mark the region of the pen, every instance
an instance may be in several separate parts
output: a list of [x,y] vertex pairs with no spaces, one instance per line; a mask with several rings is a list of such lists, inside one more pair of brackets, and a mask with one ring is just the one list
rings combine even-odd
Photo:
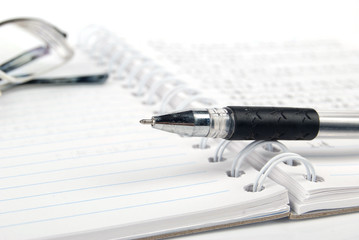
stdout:
[[150,119],[144,119],[139,122],[143,124],[149,124],[154,128],[161,130],[186,136],[200,137],[221,138],[229,140],[311,140],[317,137],[326,138],[359,138],[359,114],[355,112],[351,113],[324,112],[319,114],[315,109],[307,108],[266,107],[228,106],[224,108],[200,109],[188,110],[155,116]]

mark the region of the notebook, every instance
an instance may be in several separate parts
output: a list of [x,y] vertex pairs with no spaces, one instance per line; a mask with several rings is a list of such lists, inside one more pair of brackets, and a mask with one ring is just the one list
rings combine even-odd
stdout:
[[[184,46],[176,44],[171,53],[166,44],[153,42],[149,48],[145,46],[132,47],[105,29],[92,26],[83,32],[79,41],[80,49],[72,62],[49,74],[57,76],[76,72],[83,73],[109,71],[112,77],[104,85],[48,86],[21,86],[4,93],[0,100],[3,125],[1,140],[2,144],[0,191],[0,235],[5,239],[106,239],[161,238],[288,217],[318,216],[356,210],[357,205],[355,179],[351,178],[354,184],[349,188],[344,185],[322,185],[334,183],[330,180],[332,173],[322,171],[327,165],[320,166],[320,159],[312,160],[317,178],[325,181],[310,182],[306,180],[306,172],[302,162],[288,161],[273,168],[258,192],[253,192],[253,185],[267,161],[279,153],[278,143],[268,143],[250,153],[241,164],[238,178],[231,175],[232,163],[249,143],[229,143],[208,139],[187,138],[157,131],[140,125],[138,120],[156,113],[191,107],[227,106],[236,101],[240,93],[251,94],[252,84],[257,84],[247,71],[257,74],[261,72],[263,81],[268,70],[258,70],[248,65],[241,70],[232,67],[229,72],[249,77],[250,81],[246,81],[240,88],[234,85],[240,82],[230,76],[218,62],[227,54],[231,60],[225,60],[226,65],[231,61],[236,66],[235,55],[243,51],[216,50],[216,56],[204,57],[214,46],[192,45],[189,57]],[[286,144],[291,152],[310,153],[327,161],[329,157],[320,155],[328,148],[327,142],[311,142],[290,145]],[[252,102],[257,105],[273,104],[284,99],[279,96],[266,99],[269,85],[264,85],[260,99],[247,96],[263,103]],[[344,143],[337,148],[350,152],[354,159],[358,151]],[[323,41],[319,44],[309,43],[300,46],[306,49],[322,49]],[[355,174],[355,167],[351,173],[347,171],[349,160],[344,160],[341,172]],[[334,197],[324,210],[320,204],[328,199],[326,195]],[[313,144],[317,150],[309,151],[308,144]],[[312,193],[320,192],[327,191],[312,198]],[[263,61],[263,55],[253,62]],[[282,52],[282,45],[274,49]]]
[[[230,162],[210,162],[214,148],[194,148],[199,139],[185,139],[179,136],[173,136],[144,127],[137,122],[145,116],[150,116],[157,108],[143,104],[143,99],[132,94],[132,89],[124,87],[124,82],[113,77],[103,85],[41,86],[37,85],[16,87],[5,92],[1,98],[1,117],[0,208],[0,239],[110,239],[159,238],[280,218],[288,216],[289,212],[287,189],[267,178],[264,191],[256,193],[249,190],[258,172],[247,163],[241,181],[227,176],[227,172]],[[77,51],[75,58],[68,64],[47,75],[56,76],[99,73],[108,70],[106,65],[99,65],[83,52]]]

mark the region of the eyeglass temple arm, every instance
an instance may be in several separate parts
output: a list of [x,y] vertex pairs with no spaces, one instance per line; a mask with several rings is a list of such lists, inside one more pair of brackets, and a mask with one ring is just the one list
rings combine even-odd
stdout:
[[16,69],[21,67],[35,60],[48,54],[50,50],[49,51],[49,46],[40,46],[22,53],[15,57],[0,65],[0,70],[4,71],[5,72],[9,72]]
[[51,78],[37,78],[21,84],[11,84],[5,85],[1,87],[1,91],[4,91],[20,85],[37,84],[60,84],[58,85],[65,84],[101,84],[105,82],[108,79],[109,75],[108,73],[105,73],[101,74],[88,75],[78,76],[65,77]]
[[29,81],[23,84],[68,84],[89,83],[103,83],[108,79],[109,75],[108,73],[104,73],[102,74],[87,75],[77,76],[64,77],[44,78],[36,78]]

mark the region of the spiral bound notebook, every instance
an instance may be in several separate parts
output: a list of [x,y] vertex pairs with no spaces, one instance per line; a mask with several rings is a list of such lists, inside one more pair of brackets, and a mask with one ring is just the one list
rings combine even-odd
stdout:
[[[125,81],[111,77],[107,83],[99,85],[43,86],[35,85],[17,87],[5,92],[1,99],[1,118],[0,209],[0,239],[107,239],[160,238],[275,219],[288,216],[289,211],[287,190],[269,179],[266,180],[263,191],[257,193],[251,192],[251,186],[258,172],[248,164],[243,169],[244,174],[241,180],[226,176],[230,162],[210,162],[214,148],[198,148],[199,139],[185,139],[145,128],[138,123],[139,119],[153,114],[157,107],[143,104],[143,99],[131,93],[140,86],[137,80],[133,82],[134,88],[124,87]],[[75,60],[50,74],[53,76],[96,73],[107,69],[107,65],[98,66],[87,55],[77,52]],[[144,93],[149,94],[149,89],[143,88]]]
[[[309,162],[299,155],[281,156],[285,164],[269,160],[301,148],[294,146],[286,153],[286,146],[276,142],[269,143],[257,142],[247,146],[239,144],[205,139],[185,138],[153,130],[140,125],[137,120],[157,112],[177,110],[191,106],[210,106],[216,103],[220,106],[234,100],[230,95],[217,93],[219,84],[210,79],[205,85],[195,81],[191,74],[182,74],[183,66],[172,64],[152,50],[137,51],[103,28],[91,27],[84,31],[79,41],[83,54],[79,51],[71,63],[57,70],[52,75],[80,72],[84,73],[110,71],[112,76],[105,85],[47,86],[22,86],[5,93],[1,98],[2,126],[1,144],[0,211],[0,236],[5,239],[106,239],[161,238],[282,218],[290,216],[289,197],[292,211],[297,212],[291,216],[318,216],[356,210],[359,204],[356,199],[359,182],[356,177],[351,178],[352,184],[345,184],[337,180],[330,180],[333,173],[323,171],[319,164]],[[358,166],[354,161],[349,165],[350,171],[346,172],[346,161],[341,171],[354,176]],[[172,53],[177,63],[181,60]],[[323,202],[329,202],[323,208]],[[343,144],[345,150],[350,148]],[[357,151],[352,150],[354,157]],[[97,61],[89,60],[89,56]]]

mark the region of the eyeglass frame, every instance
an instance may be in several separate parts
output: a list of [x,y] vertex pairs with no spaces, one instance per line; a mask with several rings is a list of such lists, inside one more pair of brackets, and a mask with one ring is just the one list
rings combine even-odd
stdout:
[[[29,81],[40,75],[59,67],[69,61],[73,57],[74,53],[73,49],[69,46],[66,40],[67,34],[55,26],[43,20],[35,18],[15,18],[0,22],[0,27],[9,24],[16,24],[25,29],[29,31],[39,38],[46,44],[47,48],[50,47],[47,45],[54,45],[55,43],[60,46],[52,46],[56,51],[60,49],[64,50],[65,55],[60,57],[64,60],[59,64],[42,70],[35,73],[29,74],[23,76],[15,77],[9,75],[4,71],[0,69],[0,85],[15,84],[21,84]],[[35,48],[25,52],[7,61],[5,64],[10,62],[10,67],[6,66],[11,70],[20,67],[37,59],[44,55],[34,53]],[[41,31],[44,32],[43,28],[44,26],[49,33],[48,35],[40,35],[35,32],[36,28],[36,25],[41,27]],[[14,67],[11,63],[18,63],[19,65]],[[49,41],[45,37],[49,37],[54,41]],[[21,59],[30,59],[26,61],[22,62],[21,63]],[[31,54],[32,58],[26,58]],[[57,52],[58,56],[62,53]],[[35,27],[35,29],[31,29],[31,27]],[[0,65],[3,66],[4,64]]]

